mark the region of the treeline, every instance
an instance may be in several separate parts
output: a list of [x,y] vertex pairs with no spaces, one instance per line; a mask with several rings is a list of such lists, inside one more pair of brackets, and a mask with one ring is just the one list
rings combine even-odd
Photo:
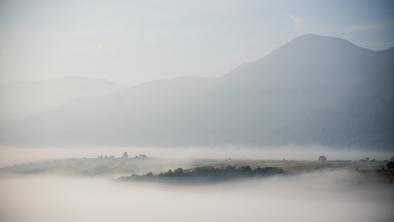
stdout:
[[198,178],[218,180],[224,179],[237,178],[259,177],[277,175],[286,173],[283,169],[276,167],[267,167],[259,168],[261,167],[253,168],[250,166],[239,166],[241,167],[228,166],[221,168],[219,167],[207,166],[188,169],[178,168],[173,170],[171,169],[166,172],[163,172],[158,174],[154,174],[150,172],[146,174],[142,175],[133,175],[129,177],[121,178],[124,179],[184,179],[182,178],[189,179]]

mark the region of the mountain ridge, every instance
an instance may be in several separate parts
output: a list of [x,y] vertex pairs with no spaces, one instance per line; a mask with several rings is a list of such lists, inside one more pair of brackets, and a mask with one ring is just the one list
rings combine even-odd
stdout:
[[61,105],[83,98],[103,95],[117,91],[122,91],[125,87],[113,82],[102,79],[89,78],[83,77],[63,77],[44,80],[30,81],[13,81],[0,83],[0,103],[3,108],[0,112],[0,120],[3,121],[10,119],[25,117],[35,113],[51,110]]
[[[394,68],[391,59],[392,53],[377,53],[370,50],[358,49],[356,45],[340,41],[347,49],[339,47],[330,53],[310,51],[307,44],[300,48],[305,48],[300,54],[302,58],[296,58],[285,48],[281,47],[280,56],[270,54],[223,77],[209,78],[178,78],[170,80],[155,81],[129,88],[122,92],[88,100],[45,114],[0,126],[0,136],[2,144],[75,144],[118,145],[164,146],[219,146],[223,145],[256,146],[296,144],[319,144],[331,146],[377,147],[391,150],[394,136],[389,126],[394,122],[390,115],[394,106],[389,98],[394,94],[392,87],[383,86],[391,79]],[[302,41],[316,37],[308,34]],[[336,54],[344,50],[351,50],[341,55]],[[328,42],[339,40],[329,38]],[[384,99],[385,103],[375,102]],[[317,47],[325,50],[327,46]]]

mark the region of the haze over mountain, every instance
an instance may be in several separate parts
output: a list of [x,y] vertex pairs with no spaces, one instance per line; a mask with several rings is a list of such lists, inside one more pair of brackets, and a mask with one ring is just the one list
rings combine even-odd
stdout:
[[394,81],[394,49],[375,51],[361,48],[343,39],[309,34],[298,37],[266,56],[252,63],[243,64],[223,77],[213,78],[180,78],[150,82],[115,93],[67,104],[55,110],[3,123],[0,127],[0,140],[3,144],[42,145],[92,144],[97,145],[156,145],[160,146],[215,145],[249,145],[253,146],[299,144],[318,144],[334,146],[349,146],[393,149],[394,145]]
[[0,104],[2,108],[0,111],[0,121],[23,117],[40,112],[48,111],[72,101],[79,99],[95,96],[99,96],[118,91],[123,89],[123,87],[115,83],[106,80],[80,77],[65,77],[61,78],[30,82],[4,82],[0,83]]

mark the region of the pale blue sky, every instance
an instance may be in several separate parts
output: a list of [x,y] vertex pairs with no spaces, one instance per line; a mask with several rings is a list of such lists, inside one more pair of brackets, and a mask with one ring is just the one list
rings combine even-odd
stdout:
[[218,76],[223,75],[243,62],[251,62],[265,55],[279,46],[301,34],[310,33],[341,37],[364,47],[378,50],[394,46],[394,1],[339,0],[321,1],[314,0],[272,1],[242,0],[199,0],[193,1],[183,0],[159,1],[143,0],[137,1],[115,0],[102,1],[96,0],[35,0],[0,0],[0,81],[21,80],[35,80],[53,78],[64,76],[82,76],[108,79],[127,85],[131,85],[155,79],[169,78],[179,76]]

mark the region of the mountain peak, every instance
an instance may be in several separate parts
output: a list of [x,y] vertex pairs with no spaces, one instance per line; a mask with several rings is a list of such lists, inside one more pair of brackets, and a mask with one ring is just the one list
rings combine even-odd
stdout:
[[354,44],[349,41],[337,37],[333,37],[314,34],[305,34],[297,37],[284,45],[273,52],[274,53],[282,51],[294,51],[301,52],[299,51],[308,52],[333,52],[337,53],[344,52],[348,51],[353,53],[354,50],[361,51],[370,51],[370,50],[362,48]]
[[[349,68],[353,68],[354,73],[360,72],[355,64],[361,64],[370,60],[373,51],[360,47],[346,40],[339,38],[313,34],[305,34],[293,39],[264,57],[248,65],[241,66],[230,73],[229,76],[243,76],[248,75],[252,77],[260,76],[264,76],[266,82],[268,74],[272,74],[286,76],[293,76],[295,72],[299,75],[307,73],[319,73],[323,75],[331,76],[330,73],[349,73]],[[272,76],[272,79],[277,78]]]
[[306,34],[304,34],[299,36],[289,42],[298,42],[307,41],[312,42],[326,43],[334,42],[338,44],[345,44],[354,46],[359,47],[347,40],[337,37],[328,36],[310,33]]

